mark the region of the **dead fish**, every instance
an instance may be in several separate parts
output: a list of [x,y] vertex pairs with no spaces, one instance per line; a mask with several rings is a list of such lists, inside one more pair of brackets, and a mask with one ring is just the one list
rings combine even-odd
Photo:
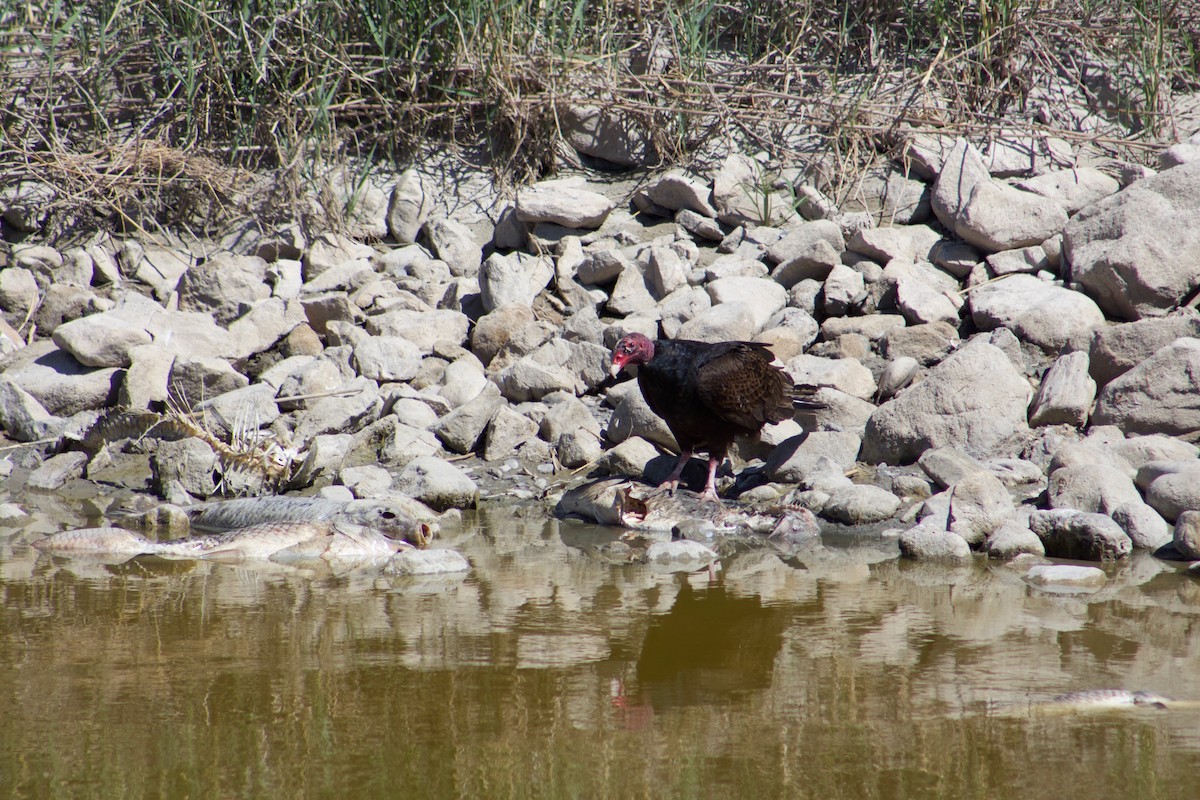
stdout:
[[413,548],[411,544],[373,529],[341,522],[273,522],[254,525],[224,533],[158,542],[122,528],[104,527],[61,532],[34,543],[36,549],[57,554],[81,554],[154,555],[171,558],[199,558],[219,560],[258,560],[272,558],[300,560],[306,558],[367,558],[388,557],[402,550]]
[[767,531],[775,524],[777,515],[762,514],[751,508],[742,509],[704,501],[700,495],[685,491],[670,492],[619,476],[613,476],[589,481],[565,492],[556,506],[556,514],[565,517],[571,516],[607,525],[615,525],[635,530],[652,531],[671,531],[681,526],[694,532],[698,527],[714,533],[728,533],[740,530]]
[[337,501],[314,497],[266,496],[200,503],[184,507],[193,530],[205,532],[220,532],[241,529],[254,525],[279,522],[340,522],[366,527],[422,547],[427,545],[433,534],[429,524],[417,521],[399,502],[365,500]]

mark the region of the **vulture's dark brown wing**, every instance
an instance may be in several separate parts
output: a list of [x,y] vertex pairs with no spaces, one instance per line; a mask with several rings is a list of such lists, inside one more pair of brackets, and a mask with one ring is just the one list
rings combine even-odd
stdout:
[[703,403],[722,419],[747,429],[758,430],[764,423],[781,421],[792,416],[793,382],[786,373],[771,364],[772,356],[764,346],[735,341],[724,346],[721,351],[697,366],[697,393]]

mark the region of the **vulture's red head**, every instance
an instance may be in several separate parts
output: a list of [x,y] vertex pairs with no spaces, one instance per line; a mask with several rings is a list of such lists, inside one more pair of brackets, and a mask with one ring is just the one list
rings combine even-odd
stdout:
[[654,343],[643,334],[633,333],[623,337],[614,348],[610,372],[615,378],[626,365],[636,365],[648,363],[654,356]]

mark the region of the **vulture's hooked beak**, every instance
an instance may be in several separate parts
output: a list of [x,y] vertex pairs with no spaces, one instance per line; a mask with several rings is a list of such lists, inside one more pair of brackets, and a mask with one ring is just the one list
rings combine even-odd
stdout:
[[624,362],[618,359],[618,357],[614,356],[609,370],[610,374],[613,378],[617,378],[620,374],[624,366]]

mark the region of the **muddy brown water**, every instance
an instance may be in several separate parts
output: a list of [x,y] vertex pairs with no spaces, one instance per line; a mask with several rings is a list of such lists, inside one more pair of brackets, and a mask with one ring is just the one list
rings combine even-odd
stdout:
[[416,579],[364,572],[273,570],[150,558],[113,563],[39,556],[27,543],[53,529],[95,522],[94,507],[69,494],[32,500],[39,513],[30,525],[0,529],[0,795],[5,797],[654,798],[1194,798],[1200,795],[1200,712],[1140,709],[1043,717],[1019,711],[1063,692],[1105,688],[1143,689],[1182,699],[1200,699],[1200,583],[1174,565],[1143,556],[1110,568],[1110,584],[1094,593],[1050,593],[1024,584],[1018,571],[981,562],[959,567],[898,562],[893,543],[874,536],[842,537],[784,559],[767,549],[744,550],[724,560],[719,570],[677,574],[603,558],[593,546],[614,536],[612,529],[548,519],[538,510],[489,505],[447,538],[474,563],[468,576]]

